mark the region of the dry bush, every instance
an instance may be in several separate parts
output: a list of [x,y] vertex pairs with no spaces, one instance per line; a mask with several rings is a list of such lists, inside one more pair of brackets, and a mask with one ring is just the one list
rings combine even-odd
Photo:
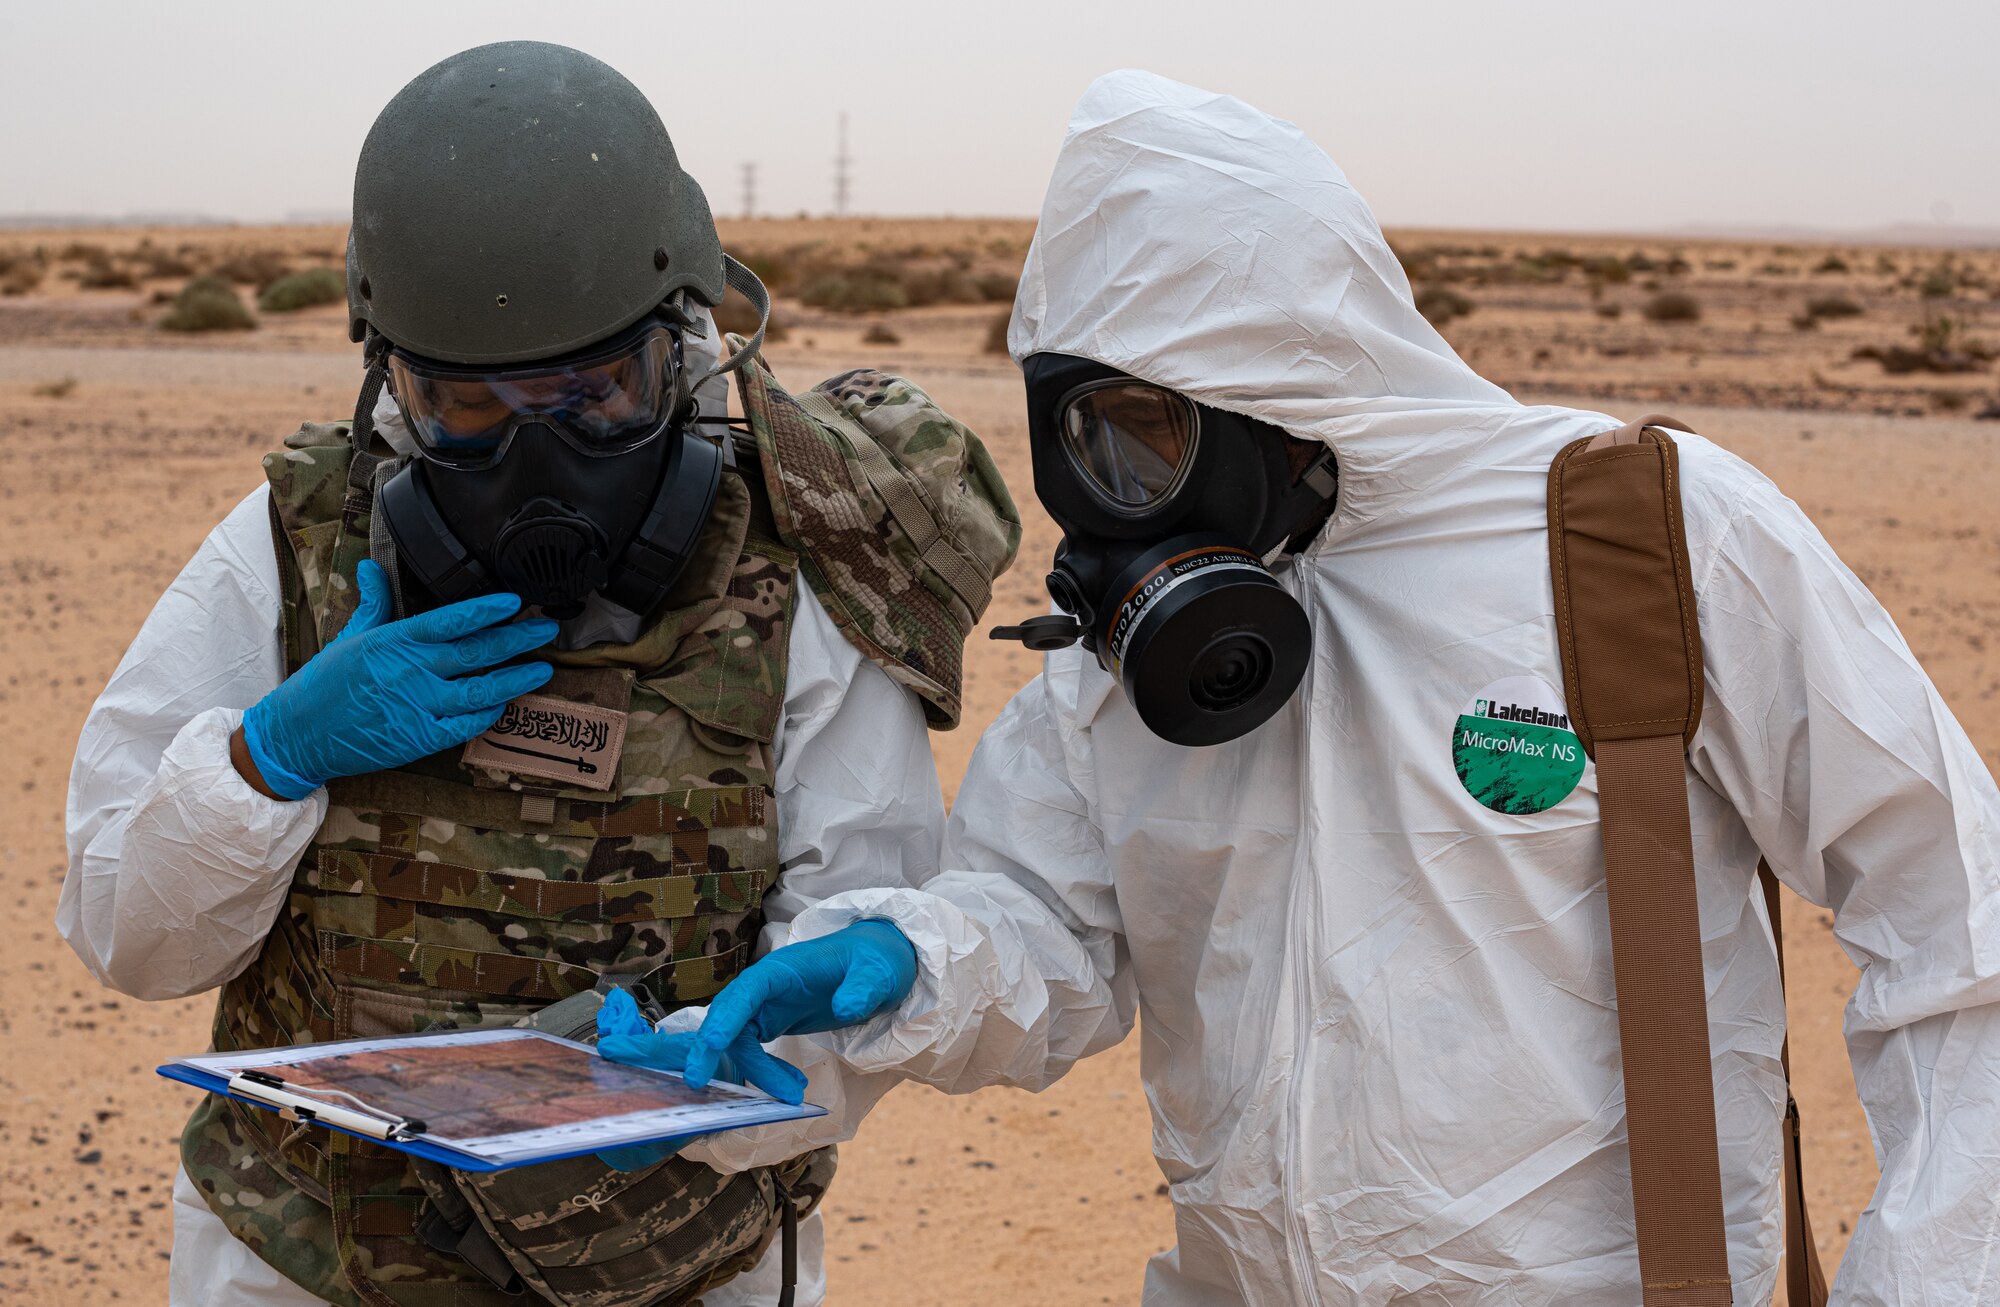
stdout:
[[1012,303],[1017,296],[1019,279],[1018,275],[1006,273],[989,273],[977,278],[977,286],[983,300],[990,303]]
[[321,304],[344,303],[347,299],[345,276],[342,270],[327,266],[320,266],[282,277],[264,289],[257,300],[260,310],[267,312],[287,312]]
[[1947,389],[1938,389],[1931,392],[1929,399],[1932,408],[1940,412],[1956,413],[1967,407],[1970,397],[1966,392]]
[[1810,331],[1817,330],[1820,324],[1819,319],[1808,311],[1794,315],[1789,320],[1791,327],[1798,331]]
[[78,286],[83,289],[132,289],[137,287],[137,280],[131,270],[112,262],[107,258],[87,262],[77,277]]
[[195,267],[190,261],[181,255],[147,243],[142,243],[133,258],[142,277],[150,279],[191,277],[195,272]]
[[801,287],[798,298],[806,305],[838,312],[857,313],[909,307],[910,299],[901,279],[872,266],[819,275]]
[[256,327],[256,321],[227,280],[215,275],[192,279],[175,298],[173,309],[158,323],[163,329],[192,332],[227,330],[248,330]]
[[37,252],[10,251],[0,254],[0,296],[18,296],[28,294],[38,287],[46,273],[46,264]]
[[1956,282],[1949,270],[1940,268],[1932,271],[1924,277],[1917,287],[1920,295],[1925,298],[1944,298],[1953,295],[1956,289]]
[[1700,304],[1693,296],[1683,292],[1670,292],[1655,295],[1644,307],[1643,314],[1648,321],[1659,323],[1681,323],[1698,321],[1701,316]]
[[983,344],[983,352],[990,354],[1008,355],[1008,331],[1012,312],[1003,312],[994,317],[989,324]]
[[1419,290],[1415,297],[1415,307],[1432,325],[1441,327],[1455,318],[1469,315],[1476,306],[1470,298],[1458,292],[1442,286],[1428,285]]
[[1670,276],[1680,276],[1685,275],[1692,271],[1692,265],[1682,254],[1674,253],[1663,266],[1664,272]]
[[35,396],[47,398],[62,399],[73,393],[77,385],[76,379],[72,376],[65,376],[57,380],[38,384],[31,389]]
[[1594,311],[1597,316],[1609,320],[1617,319],[1622,315],[1623,307],[1617,303],[1599,303],[1594,306]]
[[1583,269],[1593,284],[1625,284],[1630,280],[1631,272],[1623,260],[1606,256],[1599,256],[1583,260]]
[[56,256],[58,261],[79,262],[101,262],[108,261],[110,254],[106,247],[98,244],[78,241],[72,241],[61,249]]
[[1837,254],[1829,253],[1822,261],[1811,270],[1814,275],[1843,274],[1850,272],[1849,264]]
[[268,250],[237,251],[213,268],[213,276],[238,284],[252,286],[261,291],[288,275],[289,267],[282,257]]
[[1834,319],[1861,316],[1864,311],[1860,304],[1847,296],[1835,294],[1813,298],[1807,301],[1805,313],[1815,319]]
[[886,260],[870,263],[864,271],[901,284],[906,302],[911,307],[925,307],[939,303],[970,304],[986,302],[976,280],[957,267],[914,266],[910,263]]
[[885,323],[877,321],[870,326],[861,338],[865,344],[894,346],[902,343],[902,338]]
[[1658,266],[1652,258],[1642,252],[1635,251],[1624,259],[1626,267],[1632,272],[1651,272],[1656,270]]

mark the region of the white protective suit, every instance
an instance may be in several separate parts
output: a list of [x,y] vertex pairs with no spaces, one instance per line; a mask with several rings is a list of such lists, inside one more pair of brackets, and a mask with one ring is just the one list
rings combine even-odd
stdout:
[[[158,602],[85,722],[71,778],[67,814],[69,865],[58,906],[58,929],[99,981],[141,999],[175,998],[214,988],[249,965],[286,899],[296,861],[326,813],[324,790],[295,803],[266,798],[247,786],[229,760],[227,742],[245,710],[281,681],[280,591],[265,488],[258,488],[217,527]],[[919,883],[934,873],[945,815],[921,707],[842,636],[801,579],[789,640],[785,707],[773,745],[783,874],[767,899],[760,953],[788,942],[788,923],[804,908],[853,887]],[[303,1292],[232,1237],[181,1170],[175,1180],[171,1307],[316,1307],[320,1300]],[[829,1116],[759,1129],[755,1153],[727,1132],[689,1145],[682,1153],[729,1172],[850,1138],[868,1108],[896,1081],[893,1075],[855,1075],[810,1039],[785,1039],[769,1046],[808,1074],[807,1100],[828,1108]],[[775,1302],[781,1280],[777,1243],[756,1269],[703,1298],[710,1307],[747,1307]],[[800,1226],[800,1305],[824,1300],[823,1225],[817,1212]],[[408,449],[399,416],[386,395],[375,416],[390,443]],[[571,642],[581,626],[619,620],[589,609],[562,633]],[[727,396],[704,391],[704,411],[714,412]]]
[[[1601,414],[1521,405],[1470,371],[1422,318],[1378,225],[1335,165],[1294,127],[1236,101],[1128,71],[1099,80],[1075,110],[1028,259],[1010,335],[1011,352],[1081,355],[1332,446],[1342,477],[1335,516],[1280,578],[1310,614],[1314,658],[1289,707],[1250,736],[1210,749],[1177,748],[1149,734],[1110,677],[1080,648],[1055,652],[978,745],[948,828],[944,873],[920,890],[864,890],[806,910],[794,937],[822,934],[863,913],[892,917],[919,947],[922,975],[902,1010],[834,1038],[855,1067],[900,1070],[954,1092],[1002,1083],[1039,1089],[1140,1023],[1157,1158],[1170,1184],[1180,1243],[1147,1267],[1147,1307],[1427,1304],[1454,1307],[1634,1307],[1639,1298],[1595,776],[1543,810],[1509,815],[1475,799],[1453,762],[1461,719],[1502,698],[1561,705],[1546,531],[1546,471],[1561,445],[1619,424]],[[1790,888],[1834,912],[1838,939],[1863,972],[1845,1026],[1883,1177],[1842,1264],[1834,1298],[1843,1305],[2000,1302],[2000,793],[1887,615],[1796,507],[1752,467],[1697,436],[1679,437],[1688,541],[1702,619],[1709,696],[1688,767],[1735,1302],[1769,1303],[1780,1246],[1781,992],[1755,870],[1761,849]]]

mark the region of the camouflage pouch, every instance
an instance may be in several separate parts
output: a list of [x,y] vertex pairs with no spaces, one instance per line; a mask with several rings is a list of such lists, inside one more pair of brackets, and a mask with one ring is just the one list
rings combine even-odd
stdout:
[[[756,1265],[781,1232],[786,1241],[786,1267],[796,1266],[796,1221],[815,1208],[836,1169],[836,1150],[829,1146],[771,1167],[724,1175],[700,1163],[673,1156],[639,1171],[618,1173],[591,1155],[492,1173],[467,1173],[419,1160],[416,1174],[431,1199],[417,1232],[431,1246],[460,1256],[507,1293],[531,1292],[560,1307],[681,1307]],[[605,995],[591,990],[570,997],[517,1024],[585,1042],[595,1042],[595,1014]]]
[[981,440],[909,381],[866,368],[841,374],[796,397],[785,392],[759,359],[737,374],[777,526],[785,543],[803,554],[802,568],[828,615],[859,650],[922,699],[931,726],[948,730],[960,720],[963,646],[990,602],[993,581],[1012,563],[1022,535],[1019,512]]

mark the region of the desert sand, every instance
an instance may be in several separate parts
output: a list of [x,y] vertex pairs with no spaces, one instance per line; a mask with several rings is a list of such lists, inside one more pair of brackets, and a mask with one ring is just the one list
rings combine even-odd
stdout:
[[[0,693],[13,762],[0,782],[0,897],[14,929],[0,967],[0,1300],[48,1305],[164,1301],[173,1151],[190,1093],[151,1074],[156,1062],[205,1047],[211,998],[143,1004],[97,987],[56,935],[52,919],[64,866],[62,801],[71,752],[85,712],[156,597],[216,521],[260,480],[257,458],[304,419],[346,416],[359,374],[337,305],[267,318],[256,332],[178,337],[155,329],[151,293],[178,280],[78,291],[54,260],[40,288],[0,300]],[[1756,464],[1801,503],[1895,616],[1990,764],[2000,761],[2000,580],[1990,508],[2000,427],[1969,417],[1991,403],[1992,378],[1977,358],[1968,372],[1890,375],[1851,348],[1913,340],[1907,329],[1948,311],[1963,342],[1995,311],[1986,284],[1995,256],[1958,255],[1948,296],[1921,294],[1942,255],[1587,238],[1417,234],[1400,237],[1402,250],[1439,249],[1424,284],[1456,288],[1476,304],[1445,331],[1487,373],[1529,399],[1572,401],[1629,415],[1666,408]],[[1136,1303],[1144,1258],[1172,1242],[1171,1219],[1150,1146],[1131,1039],[1040,1095],[998,1090],[955,1099],[910,1086],[892,1093],[849,1147],[826,1207],[835,1300],[899,1306],[955,1301],[1033,1304]],[[1000,584],[989,624],[1037,612],[1056,531],[1033,505],[1017,372],[983,347],[998,305],[968,302],[850,316],[785,300],[786,337],[766,352],[782,379],[796,387],[864,362],[910,374],[986,437],[1028,514],[1021,563]],[[1853,974],[1821,910],[1787,899],[1794,1063],[1820,1247],[1831,1269],[1875,1180],[1872,1152],[1838,1032]],[[975,249],[979,265],[1017,262],[1028,224],[725,224],[726,240],[781,252],[804,243]],[[955,787],[979,731],[1038,667],[1031,654],[977,637],[968,660],[966,725],[932,739],[948,794]],[[87,242],[273,247],[297,262],[327,259],[341,242],[337,229],[5,234],[0,249]],[[1555,282],[1499,274],[1550,251],[1660,263],[1685,250],[1686,273],[1637,271],[1592,293],[1579,265]],[[1700,323],[1651,323],[1639,312],[1657,275],[1701,301]],[[1808,297],[1840,291],[1865,311],[1803,330],[1788,325]],[[1485,270],[1449,281],[1437,268],[1455,263]],[[1851,271],[1813,273],[1831,253]]]

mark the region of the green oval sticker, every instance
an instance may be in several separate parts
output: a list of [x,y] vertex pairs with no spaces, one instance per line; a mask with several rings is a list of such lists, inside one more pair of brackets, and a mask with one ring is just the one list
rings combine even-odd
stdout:
[[1456,773],[1469,794],[1482,805],[1497,812],[1515,815],[1541,813],[1563,800],[1576,788],[1584,768],[1586,756],[1570,725],[1567,707],[1561,695],[1537,676],[1511,676],[1493,682],[1475,696],[1457,720],[1453,744]]

